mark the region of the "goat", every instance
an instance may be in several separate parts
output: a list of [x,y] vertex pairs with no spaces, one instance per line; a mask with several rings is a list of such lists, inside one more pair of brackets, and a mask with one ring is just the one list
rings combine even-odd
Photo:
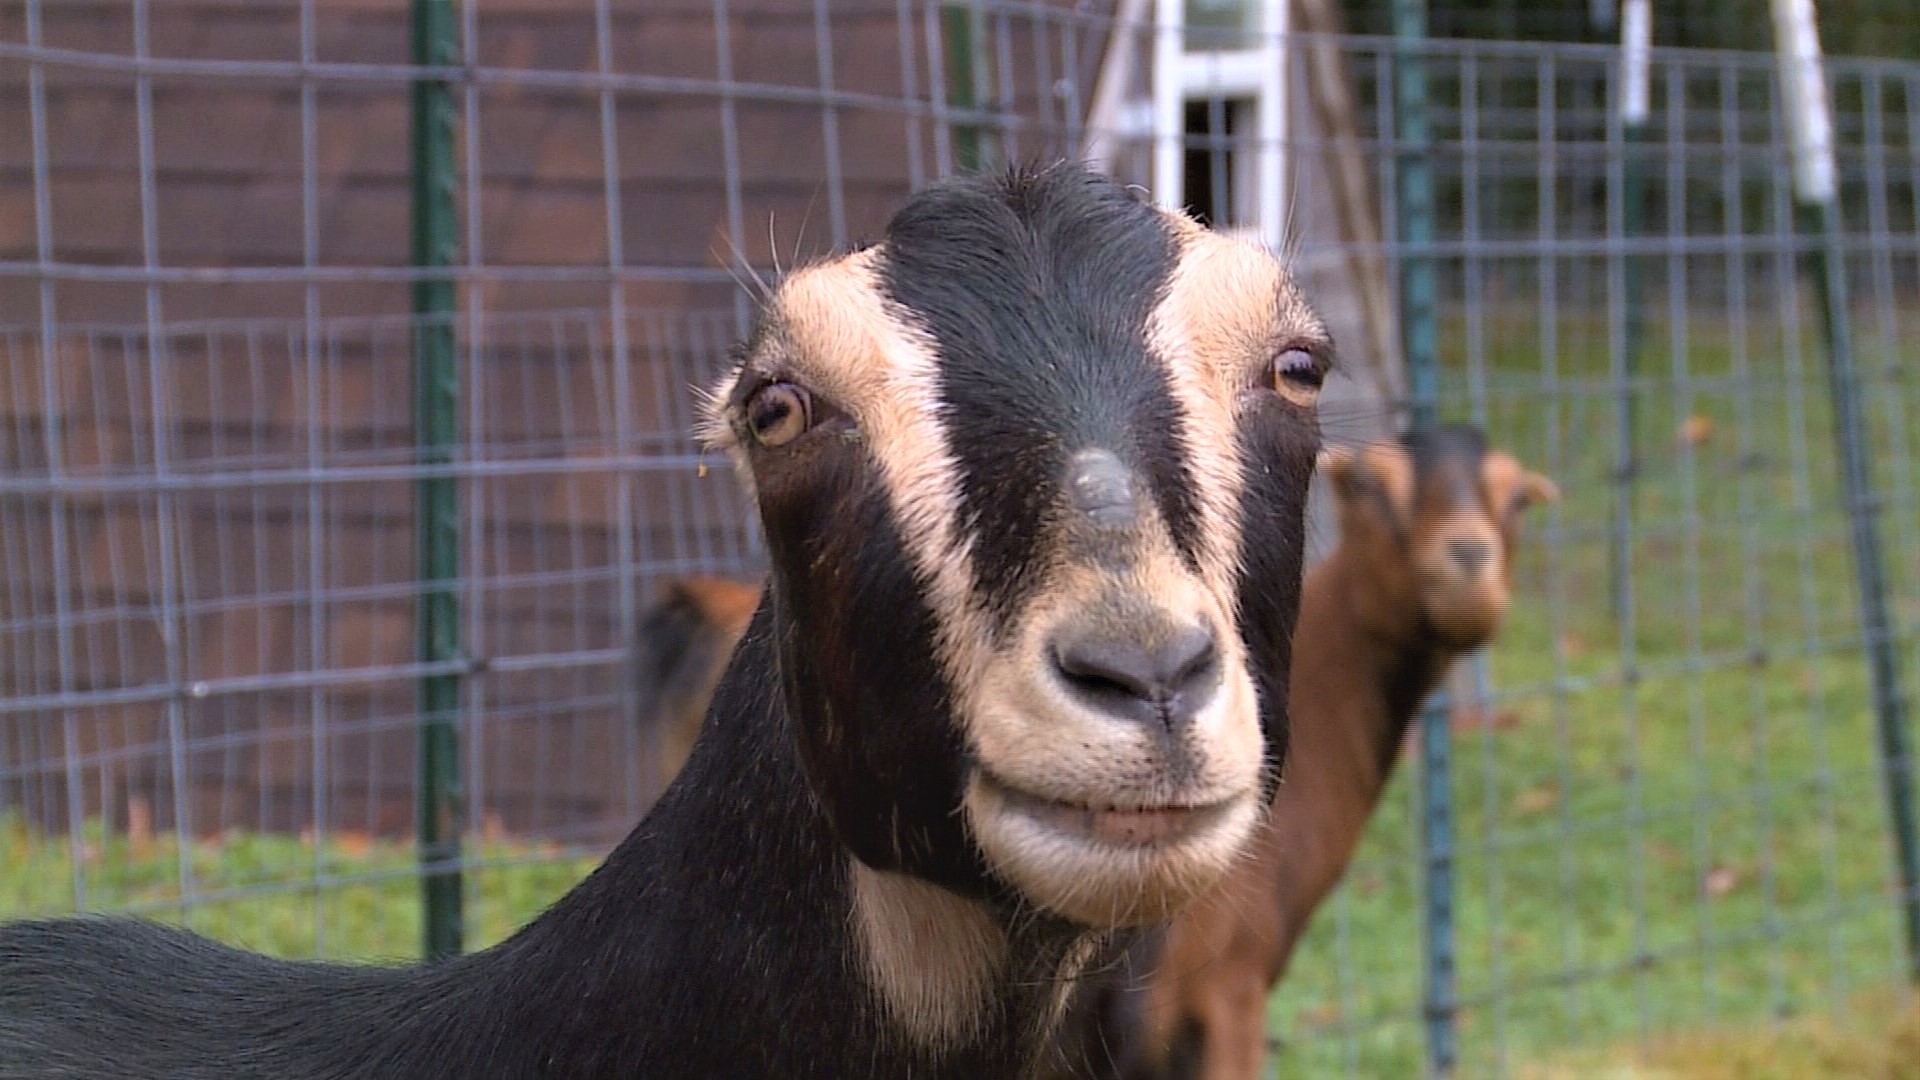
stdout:
[[1266,1003],[1315,911],[1342,875],[1388,780],[1412,717],[1457,657],[1494,639],[1508,605],[1510,561],[1524,507],[1560,497],[1555,484],[1487,445],[1474,428],[1442,428],[1359,450],[1327,450],[1321,464],[1338,508],[1340,544],[1306,576],[1296,631],[1289,708],[1291,727],[1287,773],[1253,858],[1159,933],[1138,938],[1109,974],[1087,980],[1057,1038],[1059,1076],[1141,1079],[1169,1077],[1258,1080],[1266,1057]]
[[645,759],[655,766],[656,791],[664,789],[686,762],[726,665],[757,608],[763,584],[713,576],[693,576],[665,581],[662,598],[645,612],[636,630],[633,661],[635,685],[634,724],[647,740],[651,751]]
[[1289,643],[1299,598],[1306,490],[1319,447],[1317,394],[1332,362],[1326,329],[1271,254],[1149,205],[1118,183],[1071,163],[940,183],[911,197],[875,243],[781,280],[706,405],[703,435],[730,458],[756,505],[771,567],[769,584],[721,681],[687,764],[643,821],[577,886],[500,945],[444,961],[388,968],[281,962],[139,921],[75,919],[17,922],[0,929],[0,1076],[220,1079],[330,1077],[1021,1077],[1041,1061],[1074,976],[1145,928],[1165,921],[1222,879],[1255,835],[1284,762]]

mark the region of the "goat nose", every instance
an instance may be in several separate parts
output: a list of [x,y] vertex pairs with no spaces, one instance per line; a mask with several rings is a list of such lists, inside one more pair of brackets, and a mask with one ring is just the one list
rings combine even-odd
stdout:
[[1083,701],[1120,718],[1138,722],[1157,721],[1176,729],[1183,726],[1200,710],[1219,675],[1218,651],[1213,633],[1202,625],[1172,634],[1152,647],[1135,640],[1096,636],[1067,635],[1057,639],[1051,655],[1059,676]]
[[1447,542],[1446,548],[1449,556],[1465,574],[1470,576],[1478,573],[1490,559],[1492,552],[1491,545],[1484,540],[1472,539],[1452,539]]

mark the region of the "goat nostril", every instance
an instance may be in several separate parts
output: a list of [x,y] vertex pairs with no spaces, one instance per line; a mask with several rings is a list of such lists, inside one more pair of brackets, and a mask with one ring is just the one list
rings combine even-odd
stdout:
[[1194,626],[1176,635],[1161,648],[1157,658],[1163,671],[1169,672],[1165,680],[1168,692],[1178,692],[1210,674],[1215,666],[1218,654],[1214,637],[1210,630],[1202,626]]
[[1152,689],[1144,652],[1125,644],[1095,641],[1072,641],[1060,645],[1054,651],[1054,664],[1070,683],[1086,691],[1122,694],[1137,697],[1150,697]]
[[1199,703],[1195,690],[1215,673],[1219,653],[1212,633],[1201,626],[1180,632],[1151,648],[1129,640],[1073,638],[1059,642],[1052,651],[1054,664],[1065,682],[1109,710],[1136,718],[1165,715],[1167,720],[1185,719]]
[[1481,540],[1454,539],[1448,541],[1446,546],[1449,557],[1467,574],[1474,574],[1481,570],[1488,562],[1492,553],[1491,545]]

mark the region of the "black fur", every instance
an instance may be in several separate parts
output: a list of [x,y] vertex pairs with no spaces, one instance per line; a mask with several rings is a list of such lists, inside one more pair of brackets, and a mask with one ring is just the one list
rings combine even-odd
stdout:
[[1277,787],[1288,741],[1288,700],[1293,630],[1298,609],[1304,536],[1298,524],[1304,517],[1305,492],[1319,447],[1317,417],[1275,396],[1251,406],[1257,412],[1242,424],[1243,477],[1239,630],[1251,657],[1249,665],[1261,697],[1267,762],[1263,799],[1270,800]]
[[774,592],[785,631],[780,650],[786,692],[801,711],[799,739],[810,782],[843,844],[872,867],[913,872],[964,894],[980,898],[991,890],[984,865],[956,815],[969,762],[934,653],[934,623],[879,488],[878,474],[860,445],[836,441],[824,431],[823,446],[802,450],[806,458],[781,464],[810,473],[803,483],[784,475],[760,486],[769,554],[775,566],[832,566],[836,573],[775,575]]
[[493,949],[434,966],[376,968],[287,963],[228,948],[178,930],[119,920],[20,922],[0,928],[0,1077],[201,1080],[280,1080],[297,1077],[772,1077],[791,1078],[1007,1076],[1040,1051],[1044,994],[1068,936],[1039,927],[1012,951],[1018,968],[994,1040],[937,1060],[892,1032],[846,944],[846,857],[801,777],[794,725],[773,685],[774,620],[763,602],[686,769],[694,783],[675,783],[652,814],[581,884],[518,934]]
[[[1165,291],[1178,251],[1164,217],[1110,181],[1074,169],[1037,173],[1014,200],[999,199],[975,187],[952,187],[895,219],[884,277],[889,294],[926,323],[941,352],[941,384],[954,451],[962,466],[964,508],[977,554],[978,587],[1003,622],[1032,590],[1042,563],[1033,552],[1058,504],[1068,455],[1087,446],[1103,446],[1146,477],[1177,546],[1192,560],[1197,516],[1167,375],[1148,353],[1146,318]],[[955,280],[989,282],[986,288],[955,290]],[[1005,377],[1010,365],[1019,367],[1020,378]]]
[[1054,1059],[1045,1075],[1107,1080],[1153,1080],[1154,1063],[1145,1055],[1146,1043],[1137,1034],[1146,1025],[1142,1013],[1144,980],[1156,965],[1165,934],[1156,928],[1138,933],[1118,951],[1112,962],[1087,974],[1074,986],[1064,1024],[1057,1030],[1053,1044]]

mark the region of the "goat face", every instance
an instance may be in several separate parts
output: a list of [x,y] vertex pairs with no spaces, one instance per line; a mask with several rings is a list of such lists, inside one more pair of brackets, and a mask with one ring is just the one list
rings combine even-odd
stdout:
[[731,454],[758,501],[773,572],[767,603],[809,780],[841,840],[866,866],[916,875],[968,896],[1035,907],[1074,924],[1106,928],[1161,920],[1218,880],[1251,835],[1283,756],[1289,632],[1297,610],[1305,488],[1319,442],[1314,402],[1329,356],[1325,330],[1271,256],[1144,204],[1114,182],[1073,166],[937,186],[909,201],[876,246],[792,273],[769,298],[758,326],[713,397],[707,434]]
[[1470,427],[1448,427],[1403,435],[1398,443],[1369,446],[1356,451],[1330,449],[1321,456],[1321,470],[1328,475],[1341,508],[1342,543],[1361,553],[1373,574],[1372,584],[1384,611],[1419,611],[1425,629],[1450,649],[1467,650],[1484,645],[1496,635],[1508,603],[1510,558],[1524,509],[1535,502],[1558,499],[1557,487],[1545,477],[1527,470],[1505,452],[1487,449],[1483,434]]

